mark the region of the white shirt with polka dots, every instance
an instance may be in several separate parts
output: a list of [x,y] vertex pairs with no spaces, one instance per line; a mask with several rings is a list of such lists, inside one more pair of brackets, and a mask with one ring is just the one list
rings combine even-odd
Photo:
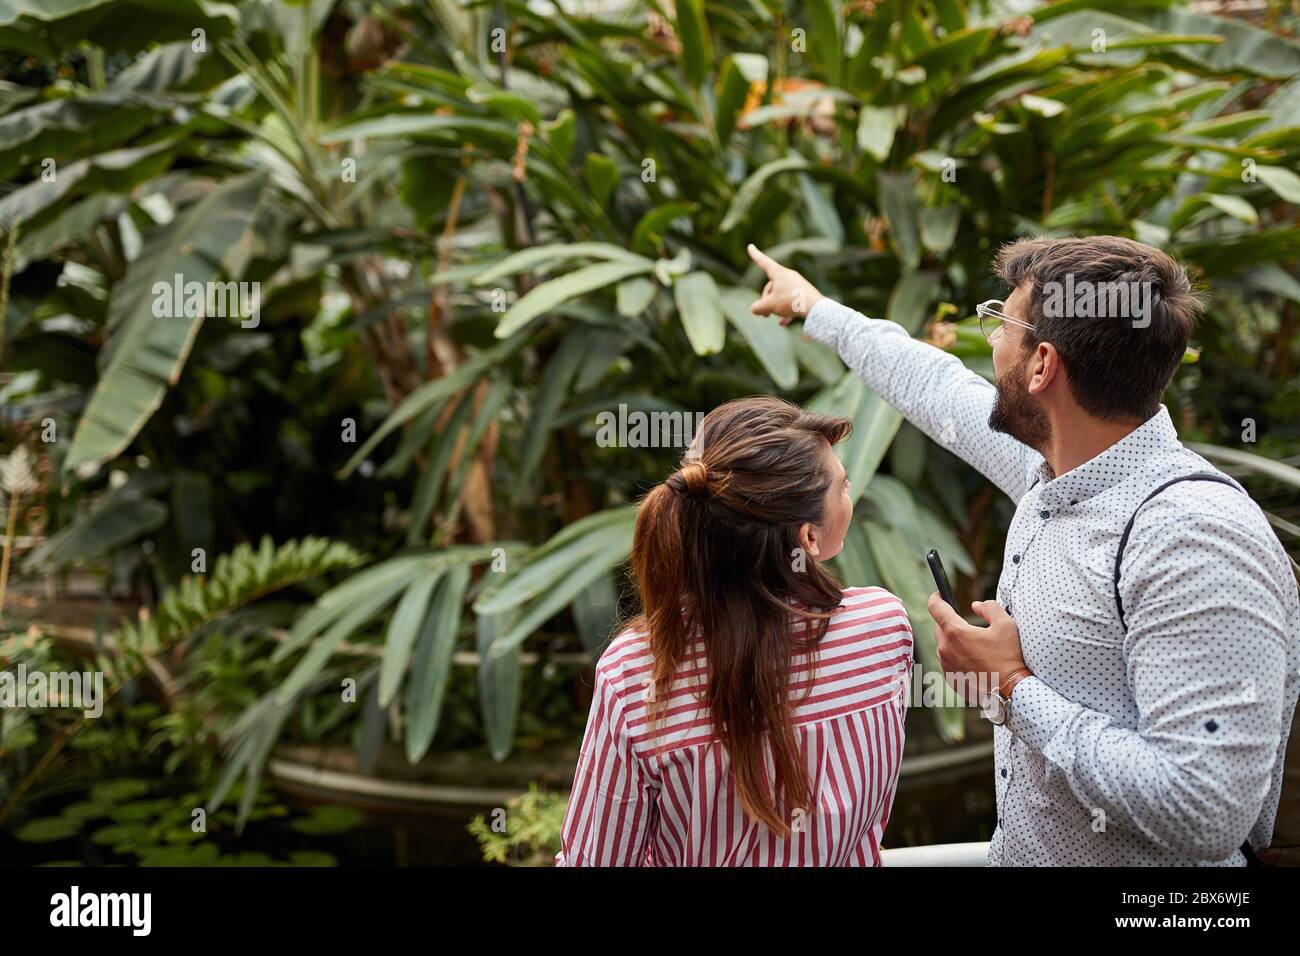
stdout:
[[[1182,482],[1166,489],[1137,511],[1144,498],[1171,477],[1216,471],[1210,463],[1181,444],[1165,407],[1107,451],[1057,478],[1039,453],[987,425],[996,389],[952,355],[913,338],[897,323],[872,319],[824,298],[807,315],[805,334],[834,348],[868,385],[932,438],[972,464],[1016,502],[996,598],[1017,621],[1025,660],[1035,676],[1020,681],[1012,695],[1009,724],[995,728],[995,782],[998,822],[989,850],[990,865],[1244,865],[1243,841],[1259,849],[1271,840],[1282,780],[1282,757],[1300,689],[1300,599],[1287,556],[1257,505],[1240,489],[1209,481]],[[1120,584],[1126,631],[1114,602],[1113,565],[1123,528],[1138,511],[1124,554]]]

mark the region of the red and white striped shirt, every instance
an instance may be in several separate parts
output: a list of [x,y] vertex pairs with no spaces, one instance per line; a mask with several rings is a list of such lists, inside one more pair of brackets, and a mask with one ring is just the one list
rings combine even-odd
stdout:
[[698,699],[706,671],[702,642],[697,641],[675,675],[663,719],[652,738],[646,710],[652,663],[646,632],[625,631],[616,637],[598,661],[592,704],[563,826],[558,866],[851,866],[880,864],[879,845],[893,802],[904,742],[904,720],[912,666],[912,633],[902,602],[882,588],[847,588],[819,646],[814,673],[807,654],[792,654],[790,688],[796,737],[808,768],[813,808],[805,815],[796,813],[790,837],[782,837],[744,813],[730,770],[729,756],[713,734],[708,707]]

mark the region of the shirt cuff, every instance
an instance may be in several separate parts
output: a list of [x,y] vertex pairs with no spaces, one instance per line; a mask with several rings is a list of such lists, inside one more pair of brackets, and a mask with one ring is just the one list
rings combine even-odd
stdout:
[[857,314],[854,310],[823,295],[813,306],[806,315],[803,328],[804,333],[814,340],[835,348],[839,339],[841,331],[849,324],[854,321]]
[[1010,714],[1007,724],[1011,731],[1033,748],[1050,757],[1052,739],[1072,718],[1081,707],[1059,694],[1037,677],[1030,676],[1020,680],[1015,686],[1010,699]]

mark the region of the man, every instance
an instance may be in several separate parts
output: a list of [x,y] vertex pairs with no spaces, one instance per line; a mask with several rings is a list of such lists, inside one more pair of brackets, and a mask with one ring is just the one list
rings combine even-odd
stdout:
[[[958,358],[914,339],[896,323],[869,319],[821,295],[806,279],[750,246],[750,254],[769,280],[753,312],[805,318],[805,334],[834,348],[867,384],[928,435],[975,466],[1017,503],[995,599],[971,605],[988,627],[971,626],[935,595],[929,605],[945,672],[987,674],[999,690],[984,703],[994,726],[998,824],[989,849],[990,865],[1244,865],[1250,851],[1270,845],[1281,788],[1282,758],[1300,687],[1300,601],[1288,558],[1259,508],[1241,489],[1180,443],[1161,397],[1183,356],[1199,303],[1181,266],[1157,249],[1120,237],[1021,240],[1001,249],[994,268],[1013,291],[1005,302],[980,306],[982,325],[992,344],[996,387],[965,368]],[[1133,522],[1114,578],[1121,537],[1131,517]],[[1165,482],[1189,475],[1216,475],[1217,480]]]

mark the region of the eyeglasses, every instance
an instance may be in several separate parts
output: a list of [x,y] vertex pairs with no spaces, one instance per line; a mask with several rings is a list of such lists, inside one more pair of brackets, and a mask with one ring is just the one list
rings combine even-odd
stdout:
[[1002,324],[1007,323],[1028,329],[1033,331],[1034,326],[1001,312],[1001,307],[1005,304],[1003,300],[991,299],[977,305],[976,310],[980,320],[980,330],[991,344],[997,335],[1001,332]]

